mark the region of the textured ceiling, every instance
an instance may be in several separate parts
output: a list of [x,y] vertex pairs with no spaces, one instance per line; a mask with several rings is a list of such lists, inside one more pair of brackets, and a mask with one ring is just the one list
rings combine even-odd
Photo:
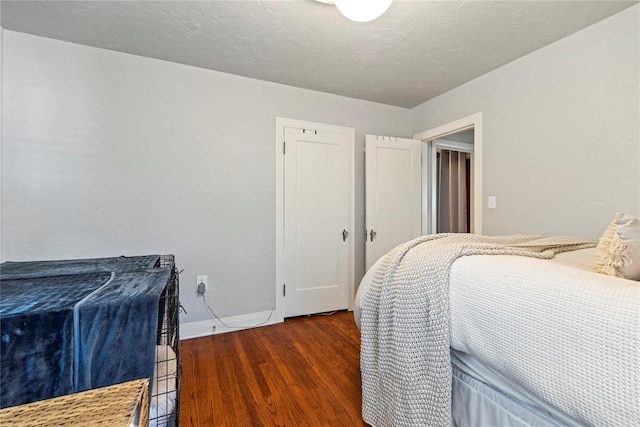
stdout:
[[348,21],[333,6],[309,0],[271,1],[14,1],[1,0],[2,25],[6,29],[155,58],[309,89],[410,108],[607,17],[638,2],[593,1],[395,1],[385,15],[375,21],[363,24]]

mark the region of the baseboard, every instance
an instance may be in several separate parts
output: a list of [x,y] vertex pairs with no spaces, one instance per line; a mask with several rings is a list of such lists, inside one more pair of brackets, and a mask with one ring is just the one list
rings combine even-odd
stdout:
[[272,309],[268,311],[250,313],[242,315],[232,316],[221,318],[224,324],[217,319],[213,319],[195,322],[180,323],[180,340],[200,337],[217,334],[270,325],[277,323],[275,319],[275,314]]

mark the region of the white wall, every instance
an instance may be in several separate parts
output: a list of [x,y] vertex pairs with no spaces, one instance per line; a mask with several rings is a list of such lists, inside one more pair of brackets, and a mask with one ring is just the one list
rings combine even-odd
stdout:
[[[4,192],[2,185],[3,167],[3,153],[2,145],[3,136],[2,125],[3,121],[2,116],[3,106],[3,94],[2,90],[3,82],[2,76],[3,62],[3,36],[4,30],[1,24],[0,26],[0,194]],[[2,216],[3,208],[2,197],[0,197],[0,263],[4,261],[3,240],[3,214]],[[0,9],[0,19],[1,17],[1,7]]]
[[[188,313],[182,320],[192,322],[208,319],[196,290],[195,275],[209,274],[208,299],[221,317],[274,309],[275,240],[275,116],[353,127],[356,131],[356,230],[364,230],[364,133],[410,136],[410,110],[331,95],[125,54],[13,32],[5,31],[4,80],[4,206],[5,260],[45,259],[164,253],[174,253],[181,270],[181,300]],[[364,241],[356,247],[356,281],[364,274]]]
[[[616,211],[640,214],[640,112],[639,108],[640,6],[635,6],[500,68],[412,109],[412,125],[414,134],[478,112],[483,112],[483,192],[485,199],[483,214],[483,231],[487,234],[526,232],[540,232],[574,234],[597,238],[604,230]],[[487,210],[486,196],[497,195],[497,209]]]

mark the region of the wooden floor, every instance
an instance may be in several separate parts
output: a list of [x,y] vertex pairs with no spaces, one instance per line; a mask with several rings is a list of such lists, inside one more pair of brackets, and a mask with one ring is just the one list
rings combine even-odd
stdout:
[[180,418],[180,426],[366,426],[361,417],[361,386],[359,356],[360,336],[351,312],[340,312],[329,316],[320,315],[289,319],[280,324],[182,341],[181,346],[182,368]]

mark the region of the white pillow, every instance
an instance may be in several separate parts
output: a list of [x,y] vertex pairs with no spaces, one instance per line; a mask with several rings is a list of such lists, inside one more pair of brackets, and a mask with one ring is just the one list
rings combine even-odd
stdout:
[[640,280],[640,218],[635,217],[621,213],[617,213],[600,239],[597,247],[596,260],[594,271],[609,275],[621,277],[632,280]]

